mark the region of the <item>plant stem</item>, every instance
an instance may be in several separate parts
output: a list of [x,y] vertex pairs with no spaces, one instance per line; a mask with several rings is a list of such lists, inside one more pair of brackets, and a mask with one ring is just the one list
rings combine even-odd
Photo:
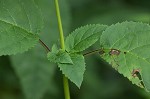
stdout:
[[63,78],[64,88],[65,99],[70,99],[70,94],[69,87],[68,80],[63,74]]
[[56,12],[58,21],[58,25],[59,29],[60,37],[61,48],[65,50],[65,46],[64,41],[63,31],[61,19],[59,7],[58,0],[55,0]]
[[[60,41],[61,47],[64,51],[65,50],[65,46],[64,41],[63,31],[61,19],[59,7],[58,0],[55,0],[56,11],[58,22],[59,31],[60,35]],[[70,94],[69,87],[68,80],[65,76],[64,74],[63,77],[64,91],[65,99],[70,99]]]
[[39,42],[43,47],[46,51],[47,53],[51,51],[50,50],[48,46],[40,39],[39,38]]

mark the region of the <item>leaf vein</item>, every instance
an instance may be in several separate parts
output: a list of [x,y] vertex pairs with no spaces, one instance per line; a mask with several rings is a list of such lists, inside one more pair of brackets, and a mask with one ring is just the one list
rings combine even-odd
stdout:
[[150,44],[144,44],[146,45],[142,45],[129,50],[128,52],[130,52],[136,49],[141,47],[150,45]]
[[25,29],[24,28],[17,25],[11,23],[1,19],[0,20],[2,22],[10,25],[21,29],[22,30],[26,31],[28,33],[33,34],[33,33]]
[[22,3],[20,0],[18,0],[20,4],[21,6],[22,4],[21,8],[22,7],[24,11],[27,18],[30,30],[31,33],[32,29],[31,23],[29,19],[29,16],[28,16],[26,11],[23,5],[23,1]]
[[113,42],[115,43],[111,46],[111,50],[113,48],[115,44],[121,40],[128,34],[130,33],[127,33],[123,35],[120,39],[116,40],[116,42]]

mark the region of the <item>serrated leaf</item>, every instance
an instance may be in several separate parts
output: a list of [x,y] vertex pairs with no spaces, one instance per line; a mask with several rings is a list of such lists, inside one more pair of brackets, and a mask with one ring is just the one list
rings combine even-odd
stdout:
[[[129,79],[132,83],[137,85],[138,86],[143,88],[144,87],[149,91],[150,91],[150,79],[149,75],[150,69],[150,45],[150,25],[142,23],[134,22],[124,22],[122,23],[118,23],[109,27],[103,32],[100,40],[100,44],[103,48],[105,52],[102,57],[112,65],[118,72],[122,74]],[[143,85],[144,82],[144,86]]]
[[58,53],[56,54],[58,58],[58,63],[64,63],[73,64],[73,63],[69,54],[70,53],[68,53],[65,51],[60,49]]
[[35,4],[33,0],[1,0],[0,3],[0,41],[0,55],[9,55],[19,53],[26,51],[37,43],[39,38],[37,33],[39,33],[42,27],[42,20],[41,15],[39,10]]
[[[36,47],[23,54],[19,54],[14,56],[11,56],[11,60],[13,65],[13,68],[18,76],[20,81],[20,85],[22,86],[22,90],[25,95],[26,98],[29,99],[42,99],[42,98],[49,89],[52,91],[47,93],[55,93],[55,90],[57,90],[57,87],[55,87],[53,80],[55,72],[56,67],[55,64],[50,63],[47,59],[45,50],[42,46],[38,45]],[[55,9],[54,0],[34,0],[36,4],[37,4],[39,9],[41,9],[42,16],[44,19],[44,26],[40,35],[41,40],[49,46],[50,46],[57,41],[58,37],[57,32],[58,34],[58,30],[57,19]],[[66,0],[64,1],[60,1],[60,9],[63,8],[61,15],[62,19],[63,23],[62,21],[64,32],[64,33],[68,33],[67,31],[69,30],[70,22],[70,16],[68,3]],[[35,18],[39,17],[40,16],[36,16]],[[49,9],[49,11],[46,10]],[[30,11],[33,13],[31,10]]]
[[103,31],[105,30],[107,26],[106,25],[102,25],[96,24],[98,25],[89,25],[79,28],[74,31],[66,38],[65,43],[66,50],[69,52],[80,52],[91,46],[93,44],[99,39],[102,32]]
[[57,45],[55,43],[52,47],[52,52],[57,53],[58,53],[59,50],[58,49]]
[[[50,62],[59,63],[63,63],[61,64],[65,63],[64,64],[66,63],[71,64],[73,64],[73,63],[69,54],[70,53],[68,53],[65,51],[60,49],[60,50],[52,50],[52,52],[49,52],[47,55],[48,60],[50,60]],[[54,47],[52,48],[54,49]]]
[[61,71],[62,69],[62,73],[65,74],[66,78],[67,77],[80,88],[81,84],[83,80],[84,70],[85,72],[85,66],[84,57],[81,55],[77,54],[73,54],[72,56],[71,54],[71,58],[73,62],[73,64],[58,64],[58,65],[60,69]]

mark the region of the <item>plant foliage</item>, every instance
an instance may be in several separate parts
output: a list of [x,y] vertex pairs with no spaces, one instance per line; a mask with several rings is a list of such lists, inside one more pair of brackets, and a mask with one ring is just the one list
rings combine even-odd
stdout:
[[[54,15],[43,10],[50,8],[48,7],[50,2],[52,5],[52,1],[44,0],[45,1],[37,0],[38,1],[30,0],[1,0],[0,3],[0,56],[5,55],[10,55],[24,52],[28,50],[30,51],[21,55],[11,56],[11,60],[15,71],[20,80],[21,85],[27,99],[41,99],[48,89],[50,79],[49,78],[51,75],[54,68],[52,63],[56,63],[64,75],[72,81],[79,89],[83,81],[84,73],[86,69],[85,60],[84,56],[82,52],[87,49],[99,40],[100,40],[100,48],[103,53],[100,53],[100,57],[101,57],[107,62],[112,65],[113,68],[126,77],[134,84],[142,88],[145,88],[149,93],[150,89],[150,79],[149,75],[150,67],[150,25],[148,24],[137,22],[127,22],[117,23],[110,26],[98,24],[88,25],[78,28],[67,36],[65,40],[65,50],[59,49],[54,45],[49,53],[47,53],[47,60],[45,54],[38,44],[33,50],[29,50],[37,44],[40,38],[46,38],[47,34],[42,35],[38,36],[40,32],[50,32],[51,34],[57,32],[57,30],[53,30],[49,31],[49,24],[52,30],[54,28],[51,24],[52,19],[46,20]],[[58,37],[52,37],[53,41]],[[66,28],[70,24],[66,22],[67,23]],[[53,25],[56,27],[57,23]],[[65,15],[64,19],[67,19]],[[44,24],[44,28],[42,28]],[[45,41],[47,42],[49,39]]]

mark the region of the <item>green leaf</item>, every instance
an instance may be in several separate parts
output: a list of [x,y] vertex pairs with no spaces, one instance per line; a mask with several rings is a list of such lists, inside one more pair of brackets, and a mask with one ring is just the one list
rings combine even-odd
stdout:
[[25,54],[20,54],[13,56],[11,56],[11,61],[14,69],[17,74],[18,78],[19,77],[23,92],[24,92],[26,99],[41,99],[48,89],[50,87],[47,87],[53,85],[52,83],[52,79],[55,69],[55,68],[54,64],[52,64],[47,60],[45,51],[42,47],[41,45],[37,45],[36,47],[29,51],[24,53]]
[[[56,67],[55,64],[50,63],[47,59],[45,50],[42,46],[38,45],[36,47],[23,54],[19,54],[14,56],[11,56],[11,60],[13,65],[13,69],[14,69],[16,73],[19,78],[20,82],[20,84],[22,87],[23,92],[25,93],[25,97],[28,99],[42,99],[42,98],[49,89],[51,90],[49,93],[56,95],[55,90],[57,90],[57,87],[55,87],[54,77]],[[50,46],[57,41],[58,37],[57,32],[58,34],[58,28],[56,14],[55,9],[54,0],[34,0],[36,4],[37,4],[39,9],[41,9],[41,12],[44,19],[44,26],[40,35],[41,40],[49,46]],[[60,0],[60,9],[64,8],[63,9],[61,14],[64,32],[64,33],[68,33],[70,24],[70,16],[68,2],[65,0],[66,1],[62,1]],[[47,10],[48,8],[49,10],[49,11]],[[37,18],[37,17],[38,16],[34,17]],[[30,11],[33,13],[31,10]]]
[[1,0],[0,3],[0,13],[1,11],[0,18],[0,55],[9,55],[19,53],[26,51],[30,48],[31,48],[37,43],[39,38],[38,35],[42,27],[42,20],[40,12],[38,8],[35,4],[33,0]]
[[62,73],[65,74],[66,78],[67,77],[80,88],[81,84],[83,80],[83,75],[85,70],[85,66],[84,57],[81,55],[77,54],[73,54],[72,53],[71,58],[73,62],[73,64],[61,64],[59,63],[58,65],[60,69],[61,71],[62,69]]
[[52,52],[57,53],[59,52],[58,48],[56,44],[53,44],[52,48]]
[[[145,87],[146,90],[150,91],[150,79],[149,75],[150,69],[150,38],[150,25],[142,23],[134,22],[124,22],[122,23],[118,23],[109,27],[103,32],[100,40],[100,44],[103,48],[105,52],[102,56],[105,60],[111,64],[118,72],[122,74],[129,79],[132,83],[137,85],[138,86],[143,88],[144,87]],[[144,86],[143,87],[143,82],[144,84]]]
[[103,31],[105,30],[107,26],[106,25],[102,25],[96,24],[98,25],[89,25],[79,28],[74,31],[66,38],[65,43],[66,47],[65,45],[67,51],[70,52],[80,52],[91,46],[93,44],[99,39],[102,32]]
[[47,55],[48,60],[50,60],[50,62],[59,63],[66,63],[73,64],[73,63],[69,54],[70,53],[68,53],[65,51],[61,49],[59,50],[55,50],[55,46],[52,47],[52,52],[49,52]]

